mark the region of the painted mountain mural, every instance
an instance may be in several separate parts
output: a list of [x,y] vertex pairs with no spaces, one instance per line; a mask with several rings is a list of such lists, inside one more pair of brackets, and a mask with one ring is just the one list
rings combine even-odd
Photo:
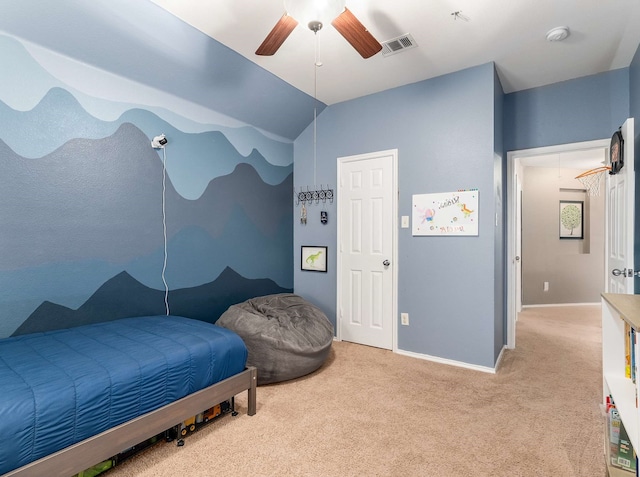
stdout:
[[[2,137],[13,150],[20,155],[31,158],[42,157],[74,138],[96,139],[111,135],[124,122],[133,122],[150,138],[162,132],[173,138],[183,147],[190,147],[181,139],[183,133],[195,134],[214,131],[222,133],[242,156],[248,157],[255,148],[269,163],[278,166],[291,166],[293,146],[291,141],[268,136],[254,128],[212,111],[200,110],[196,120],[177,113],[171,108],[177,108],[184,113],[185,106],[172,102],[172,97],[164,97],[161,106],[154,106],[154,101],[141,95],[140,100],[146,103],[144,108],[120,99],[121,90],[127,86],[110,76],[102,89],[104,97],[116,97],[113,101],[92,96],[67,85],[43,68],[17,38],[0,34],[0,56],[13,67],[5,69],[0,77],[0,110],[0,122],[3,126]],[[56,54],[57,72],[66,70],[65,58]],[[83,71],[88,77],[103,76],[86,65]],[[66,94],[71,102],[69,106],[77,103],[75,112],[63,103],[62,97]],[[71,60],[73,76],[77,76],[78,63]],[[40,126],[52,122],[56,127],[46,128]],[[191,105],[186,109],[189,113],[195,108]],[[62,116],[66,117],[63,124],[59,120]],[[92,90],[102,90],[92,85]],[[269,183],[276,183],[264,178]]]
[[[151,289],[138,282],[124,271],[104,284],[79,308],[75,310],[47,301],[41,304],[25,322],[15,332],[13,336],[36,332],[67,328],[92,323],[104,322],[126,317],[162,315],[166,314],[164,302],[164,291]],[[170,311],[172,315],[184,316],[208,322],[214,323],[231,304],[238,303],[258,295],[265,295],[290,291],[282,288],[269,279],[255,280],[246,279],[227,267],[215,281],[194,288],[173,290],[170,294]]]
[[[12,254],[0,257],[2,269],[36,265],[53,256],[57,261],[91,259],[97,255],[110,262],[126,263],[157,250],[163,243],[162,214],[162,165],[144,135],[132,124],[124,124],[110,137],[97,140],[74,139],[42,159],[26,159],[16,155],[0,140],[0,165],[6,176],[15,180],[5,182],[0,190],[0,219],[5,226],[0,241],[3,250],[11,250]],[[261,242],[278,236],[280,228],[292,223],[291,175],[277,187],[265,184],[250,165],[239,164],[231,174],[214,179],[198,200],[186,200],[173,189],[170,179],[166,181],[166,202],[167,232],[169,239],[185,227],[199,227],[213,237],[226,236],[231,243],[247,240],[247,247],[242,247],[243,256],[261,248]],[[234,215],[246,215],[255,228],[254,236],[229,236],[234,230],[230,221]]]
[[163,133],[169,138],[167,169],[176,189],[184,198],[195,199],[202,194],[211,179],[231,173],[237,164],[244,163],[251,165],[266,183],[274,185],[282,182],[291,172],[291,166],[276,166],[268,162],[255,147],[247,156],[241,155],[221,131],[209,131],[197,133],[185,133],[172,126],[151,112],[139,108],[126,111],[115,121],[102,121],[89,114],[69,92],[61,88],[52,88],[34,108],[27,112],[15,111],[0,100],[0,122],[3,126],[2,137],[15,152],[29,158],[41,157],[74,139],[99,139],[111,135],[124,124],[135,124],[148,138]]
[[[0,50],[31,73],[25,78],[5,74],[0,83],[0,125],[0,224],[0,337],[132,316],[165,313],[163,277],[169,288],[170,313],[214,322],[229,305],[259,295],[293,290],[293,146],[269,137],[249,126],[231,127],[205,125],[171,112],[171,104],[153,108],[90,97],[66,86],[40,67],[17,40],[0,35]],[[163,132],[170,141],[163,150],[153,150],[149,139]],[[20,111],[14,106],[26,102],[34,106]],[[184,130],[162,118],[173,118]],[[82,104],[91,105],[91,114]]]
[[[114,274],[114,264],[118,264],[145,286],[158,290],[162,288],[161,271],[163,263],[162,190],[162,163],[142,132],[132,124],[124,123],[112,136],[96,140],[78,139],[69,141],[59,149],[40,159],[25,159],[16,154],[0,141],[0,166],[12,180],[0,189],[0,220],[7,226],[0,236],[0,248],[13,252],[0,258],[3,292],[8,295],[26,277],[32,285],[34,278],[23,272],[25,268],[41,269],[41,264],[53,261],[61,264],[60,271],[49,265],[40,281],[45,282],[47,291],[51,290],[50,280],[57,281],[69,263],[91,261],[95,265],[74,280],[67,277],[61,281],[70,291],[76,287],[70,281],[102,283]],[[213,179],[197,200],[188,200],[176,192],[170,180],[165,179],[165,203],[168,259],[165,278],[172,289],[194,287],[211,281],[227,267],[238,270],[247,278],[273,280],[277,291],[291,290],[292,274],[292,225],[291,174],[280,184],[274,186],[264,183],[253,167],[240,162],[231,174]],[[51,296],[41,295],[42,302],[51,301],[65,293],[61,288]],[[18,275],[7,273],[8,269],[23,269]],[[17,311],[8,304],[1,311]]]

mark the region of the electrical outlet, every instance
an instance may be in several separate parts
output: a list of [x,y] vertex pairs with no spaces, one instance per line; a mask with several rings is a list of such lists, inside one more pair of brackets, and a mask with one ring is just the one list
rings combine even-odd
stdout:
[[546,280],[543,284],[543,291],[545,291],[545,292],[549,291],[549,282],[547,281]]
[[401,324],[407,326],[409,325],[409,317],[408,313],[401,313]]

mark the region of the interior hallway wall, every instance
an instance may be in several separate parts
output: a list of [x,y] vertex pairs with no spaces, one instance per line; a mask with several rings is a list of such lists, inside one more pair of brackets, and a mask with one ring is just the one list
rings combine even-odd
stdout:
[[[597,303],[604,288],[604,256],[605,222],[604,195],[596,196],[587,195],[582,184],[574,177],[584,171],[580,169],[527,167],[524,169],[523,192],[522,229],[522,281],[523,305],[587,303]],[[584,203],[583,239],[559,239],[559,200],[568,201],[580,201]],[[548,291],[544,290],[544,282],[548,282]]]

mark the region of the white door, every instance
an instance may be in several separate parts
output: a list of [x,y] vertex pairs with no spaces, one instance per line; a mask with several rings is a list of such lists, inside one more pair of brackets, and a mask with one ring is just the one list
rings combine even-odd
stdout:
[[624,140],[623,167],[617,174],[606,176],[607,192],[606,265],[605,269],[608,276],[606,282],[607,291],[611,293],[634,294],[634,288],[634,202],[635,198],[634,191],[634,118],[628,118],[620,129]]
[[338,198],[338,291],[339,339],[392,350],[393,344],[396,302],[395,286],[397,273],[395,246],[396,238],[396,189],[397,151],[386,151],[378,153],[347,157],[338,159],[338,179],[339,183]]
[[516,253],[514,258],[515,262],[516,300],[516,322],[517,320],[517,313],[522,312],[522,232],[522,186],[520,176],[516,173],[515,181],[516,185],[516,209],[515,252]]

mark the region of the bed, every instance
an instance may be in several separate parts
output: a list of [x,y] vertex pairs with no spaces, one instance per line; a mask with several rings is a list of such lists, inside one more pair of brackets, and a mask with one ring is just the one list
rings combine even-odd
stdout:
[[0,430],[3,441],[0,451],[0,475],[12,476],[73,475],[151,437],[212,406],[229,399],[246,390],[248,394],[248,415],[256,414],[256,368],[246,367],[247,350],[241,338],[232,331],[201,321],[175,316],[149,316],[123,319],[62,330],[18,336],[0,340]]

